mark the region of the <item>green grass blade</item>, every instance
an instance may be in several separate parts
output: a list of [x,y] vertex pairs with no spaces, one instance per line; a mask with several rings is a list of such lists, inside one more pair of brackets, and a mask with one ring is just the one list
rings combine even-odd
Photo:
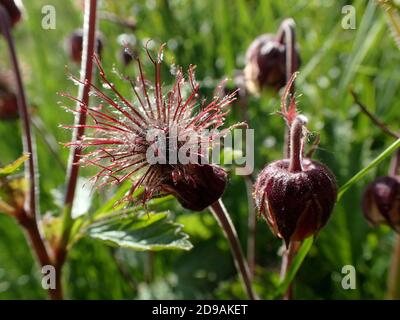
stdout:
[[377,157],[367,166],[360,171],[356,174],[342,186],[340,188],[338,194],[338,200],[339,202],[341,198],[346,191],[353,185],[361,179],[373,168],[378,165],[384,160],[392,154],[396,149],[400,147],[400,139],[398,139],[393,143]]

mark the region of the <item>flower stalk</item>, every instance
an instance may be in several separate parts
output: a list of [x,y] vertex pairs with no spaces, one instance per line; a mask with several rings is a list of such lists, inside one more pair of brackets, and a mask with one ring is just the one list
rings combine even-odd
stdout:
[[[87,112],[84,106],[89,104],[89,95],[93,73],[93,59],[95,51],[96,27],[97,0],[85,0],[85,10],[83,26],[83,47],[81,65],[81,72],[80,77],[82,82],[79,87],[78,99],[83,103],[78,103],[75,121],[76,126],[73,132],[73,136],[72,141],[76,142],[81,140],[84,134]],[[71,230],[73,223],[72,214],[72,210],[75,194],[80,166],[79,162],[81,153],[81,148],[75,147],[71,149],[68,165],[67,180],[67,189],[64,202],[64,206],[62,230],[62,234],[56,250],[56,266],[57,284],[61,285],[61,280],[62,268],[65,262],[67,254],[67,248]]]
[[250,274],[248,266],[243,254],[242,250],[236,230],[230,217],[221,199],[216,202],[210,206],[211,211],[218,222],[221,228],[222,228],[229,243],[234,261],[236,267],[238,271],[241,276],[246,292],[250,300],[256,300],[257,296],[252,287]]
[[[391,264],[388,275],[387,283],[388,289],[387,294],[387,298],[390,299],[396,300],[400,299],[400,235],[396,233],[395,242],[393,248],[391,260]],[[390,176],[395,176],[399,174],[400,162],[400,150],[399,148],[393,157],[389,171]]]
[[[284,44],[286,49],[286,57],[285,61],[286,65],[286,83],[288,84],[293,75],[298,69],[299,65],[298,56],[296,52],[296,42],[295,23],[292,17],[284,20],[281,24],[279,29],[277,33],[277,38],[279,42]],[[289,146],[288,142],[290,133],[289,128],[285,127],[285,134],[284,153],[287,157],[289,154]],[[290,95],[293,95],[295,91],[295,86],[294,81],[290,88]]]
[[[28,192],[25,201],[24,206],[15,212],[13,214],[19,223],[23,228],[39,263],[41,267],[52,264],[52,255],[49,247],[40,227],[40,217],[38,205],[37,168],[36,164],[37,162],[34,138],[32,134],[31,123],[31,117],[27,102],[18,60],[11,32],[11,21],[8,13],[2,4],[0,4],[0,29],[4,36],[9,50],[9,54],[16,80],[18,109],[22,123],[22,139],[24,152],[31,155],[25,164],[25,177],[28,182],[29,186]],[[49,298],[56,299],[62,297],[60,289],[48,289]]]

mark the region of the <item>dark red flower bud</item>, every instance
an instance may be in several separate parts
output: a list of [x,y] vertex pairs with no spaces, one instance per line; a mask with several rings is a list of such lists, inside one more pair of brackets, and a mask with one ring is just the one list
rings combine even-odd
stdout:
[[172,171],[170,180],[163,185],[163,190],[175,196],[184,208],[195,211],[201,211],[203,210],[218,200],[222,195],[225,189],[227,178],[227,173],[220,167],[213,165],[188,164],[179,169]]
[[278,89],[284,86],[286,81],[285,62],[285,49],[284,45],[278,42],[273,34],[265,34],[256,38],[249,47],[246,53],[246,66],[244,70],[248,90],[253,93],[257,93],[262,89],[266,87],[273,87]]
[[18,118],[18,111],[17,96],[11,88],[9,83],[13,80],[11,76],[6,72],[4,73],[0,73],[0,119],[5,120]]
[[120,51],[119,56],[120,60],[122,61],[123,65],[128,66],[133,60],[133,55],[130,50],[126,48],[122,48]]
[[18,111],[17,98],[15,94],[11,93],[9,93],[5,95],[0,91],[0,119],[5,120],[18,118]]
[[[293,19],[285,19],[282,23],[277,34],[264,34],[257,37],[250,45],[246,53],[246,65],[244,70],[247,88],[252,94],[257,94],[263,89],[269,87],[278,90],[284,86],[288,80],[287,76],[297,71],[300,64],[300,59],[298,51],[295,45],[294,23]],[[289,53],[291,62],[288,65],[286,59],[288,58],[287,53]],[[293,40],[288,44],[289,39]],[[287,70],[288,66],[291,70]]]
[[12,26],[13,26],[18,22],[20,21],[21,17],[21,11],[19,7],[15,4],[14,0],[0,0],[0,4],[4,6],[9,15]]
[[397,176],[384,176],[378,178],[367,186],[362,198],[362,210],[365,217],[372,225],[387,224],[395,230],[395,231],[400,232],[400,178]]
[[[70,57],[74,62],[79,63],[81,62],[81,59],[83,47],[83,33],[82,29],[76,29],[69,37],[67,41],[67,45],[68,53]],[[101,58],[101,53],[103,48],[103,44],[102,37],[100,34],[96,34],[96,46],[95,51],[97,55]]]
[[128,66],[133,60],[135,56],[138,56],[138,53],[136,49],[136,42],[137,42],[136,38],[133,34],[129,34],[123,33],[118,36],[117,41],[121,46],[121,50],[119,52],[119,60],[126,66]]
[[330,216],[336,200],[337,192],[337,187],[335,178],[331,171],[325,166],[316,161],[305,158],[303,159],[301,153],[301,138],[304,121],[298,116],[291,126],[291,152],[290,159],[278,160],[266,166],[259,175],[255,184],[255,189],[254,193],[256,205],[262,215],[266,220],[275,235],[285,240],[286,246],[291,241],[300,241],[311,235],[318,233],[321,228],[325,226]]

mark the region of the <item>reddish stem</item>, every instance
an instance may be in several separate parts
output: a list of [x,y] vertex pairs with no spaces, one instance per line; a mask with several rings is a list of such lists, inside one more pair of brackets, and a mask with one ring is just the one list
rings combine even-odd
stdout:
[[[298,69],[298,62],[297,55],[295,51],[296,42],[295,23],[292,18],[288,18],[283,21],[280,26],[276,36],[278,42],[282,43],[285,47],[286,57],[285,61],[286,63],[286,83],[288,83],[292,76]],[[285,127],[285,137],[284,150],[285,158],[289,156],[290,151],[288,142],[290,134],[289,132],[289,128]],[[290,94],[293,95],[295,91],[295,87],[294,82],[290,88]]]
[[[290,267],[294,257],[298,250],[300,246],[301,242],[290,242],[289,245],[288,249],[286,249],[284,253],[282,258],[281,271],[281,279],[284,279]],[[291,300],[293,297],[293,284],[291,284],[288,288],[288,289],[284,295],[283,299],[286,300]]]
[[[256,223],[257,218],[253,196],[253,190],[254,178],[252,174],[244,176],[247,197],[248,207],[248,225],[247,248],[247,260],[249,268],[251,280],[255,277],[256,260]],[[240,90],[239,91],[240,100],[242,104],[242,116],[244,121],[249,125],[249,115],[248,111],[249,107],[247,94],[245,85],[243,81],[237,81],[236,84]]]
[[396,153],[394,154],[392,158],[390,167],[389,171],[389,175],[394,176],[396,176],[400,174],[399,170],[400,168],[400,149],[397,149]]
[[[36,186],[37,182],[36,167],[36,153],[34,147],[33,137],[31,131],[31,119],[21,75],[19,65],[13,40],[11,33],[11,23],[9,15],[0,2],[0,28],[5,38],[8,45],[10,57],[16,78],[18,95],[18,108],[23,126],[23,146],[24,152],[29,153],[30,156],[25,165],[25,174],[26,178],[29,183],[29,193],[25,201],[24,207],[13,214],[19,223],[24,229],[29,242],[41,266],[52,265],[51,255],[46,240],[43,236],[39,227],[38,221],[40,217],[37,206],[37,191]],[[50,289],[48,292],[51,299],[57,299],[62,298],[62,288],[57,286],[55,290]]]
[[24,152],[28,153],[30,156],[25,165],[25,176],[29,184],[29,193],[25,203],[25,211],[32,216],[36,217],[37,208],[36,198],[37,200],[36,179],[37,179],[35,162],[36,160],[36,154],[33,145],[33,139],[31,131],[30,114],[23,85],[18,61],[14,44],[11,33],[11,23],[10,18],[6,10],[0,2],[0,28],[7,42],[11,61],[16,79],[17,89],[18,93],[17,97],[18,101],[18,108],[21,118],[23,126],[22,127],[23,146]]
[[[76,107],[80,110],[76,115],[72,141],[74,143],[81,140],[84,133],[84,126],[86,122],[87,114],[86,110],[82,107],[87,106],[89,102],[90,83],[92,82],[93,66],[93,58],[95,50],[96,13],[97,4],[97,0],[86,0],[85,5],[85,15],[83,37],[83,46],[81,68],[81,81],[85,84],[81,84],[79,87],[78,99],[82,101],[82,104]],[[67,190],[65,198],[65,205],[71,207],[73,203],[79,171],[79,161],[81,153],[81,148],[77,147],[71,148],[69,162]]]
[[212,212],[214,216],[223,230],[227,239],[229,243],[236,267],[240,274],[245,288],[248,296],[252,300],[258,299],[256,295],[252,288],[251,279],[248,266],[244,257],[237,233],[232,221],[226,209],[221,200],[219,200],[210,206]]
[[[83,45],[81,65],[81,84],[79,87],[78,100],[83,102],[77,105],[78,111],[74,122],[75,128],[73,132],[72,145],[81,140],[84,133],[84,126],[86,122],[87,113],[84,107],[89,104],[89,95],[91,87],[93,71],[93,59],[95,51],[95,45],[97,0],[85,0],[85,11],[83,27]],[[62,235],[59,243],[56,249],[56,265],[57,275],[61,277],[62,268],[65,262],[67,254],[67,247],[70,235],[72,224],[72,218],[71,216],[80,166],[79,161],[81,153],[81,148],[77,146],[71,149],[68,166],[67,179],[67,189],[65,197],[64,217],[63,222]],[[60,278],[57,282],[61,283]]]
[[400,134],[392,131],[378,118],[369,111],[365,105],[361,102],[356,94],[353,90],[350,90],[350,92],[353,97],[355,104],[357,104],[360,108],[370,119],[370,120],[386,134],[395,138],[400,138]]
[[[278,41],[279,42],[284,44],[286,52],[286,84],[293,74],[293,73],[297,71],[298,67],[298,62],[297,55],[295,51],[296,42],[295,23],[292,17],[284,20],[281,24],[276,36]],[[296,88],[292,85],[290,93],[293,94]]]
[[302,171],[302,151],[303,127],[306,122],[305,118],[302,116],[298,116],[293,122],[290,129],[290,157],[289,172],[298,172]]

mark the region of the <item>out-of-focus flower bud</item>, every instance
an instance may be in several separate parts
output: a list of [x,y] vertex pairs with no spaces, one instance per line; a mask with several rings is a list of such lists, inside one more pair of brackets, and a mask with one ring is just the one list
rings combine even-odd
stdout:
[[127,34],[123,33],[125,34],[120,34],[117,39],[118,42],[121,46],[121,50],[119,51],[119,55],[118,57],[122,63],[126,66],[127,66],[133,61],[134,57],[137,53],[135,49],[136,43],[136,37],[131,34]]
[[264,87],[272,87],[278,90],[286,84],[285,49],[284,45],[278,42],[273,34],[265,34],[256,38],[249,47],[246,54],[246,65],[244,71],[247,89],[252,93],[259,93]]
[[378,178],[367,186],[362,198],[362,211],[367,220],[374,226],[381,224],[386,224],[393,228],[395,231],[400,232],[400,178],[397,176],[384,176]]
[[5,72],[1,72],[0,75],[0,119],[5,120],[18,118],[18,110],[17,97],[13,89],[11,88],[10,83],[13,79],[12,79],[11,75]]
[[13,26],[20,21],[22,15],[21,12],[21,8],[22,4],[20,1],[16,3],[14,0],[0,0],[0,4],[5,8],[9,15],[12,26]]
[[[66,44],[68,53],[71,59],[75,62],[79,64],[81,61],[83,46],[83,33],[82,29],[76,29],[68,38]],[[103,43],[102,36],[99,32],[96,35],[96,44],[95,51],[97,55],[101,58],[102,48],[103,50]]]
[[270,88],[278,90],[284,86],[292,74],[297,71],[300,64],[300,56],[295,41],[295,23],[293,19],[289,18],[283,21],[280,26],[277,34],[264,34],[257,37],[250,45],[246,53],[246,64],[244,71],[247,89],[253,94],[259,94],[263,89]]

